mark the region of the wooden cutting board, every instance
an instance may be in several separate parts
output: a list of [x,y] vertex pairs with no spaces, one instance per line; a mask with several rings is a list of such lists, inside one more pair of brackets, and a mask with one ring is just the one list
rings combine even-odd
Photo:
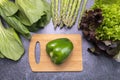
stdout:
[[[29,53],[29,60],[30,66],[32,70],[32,71],[37,72],[55,72],[59,71],[57,72],[66,71],[81,71],[83,70],[82,61],[82,40],[80,34],[34,34],[32,37],[31,42],[30,40]],[[46,44],[50,41],[58,38],[67,38],[71,40],[73,42],[74,48],[71,54],[64,63],[60,65],[55,65],[57,64],[52,63],[49,57],[46,52]],[[36,63],[35,51],[36,43],[39,42],[40,44],[40,63]]]

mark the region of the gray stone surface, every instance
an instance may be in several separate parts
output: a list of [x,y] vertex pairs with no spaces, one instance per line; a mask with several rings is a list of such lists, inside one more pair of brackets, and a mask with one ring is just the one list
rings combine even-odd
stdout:
[[[118,63],[115,61],[109,58],[105,57],[101,55],[102,56],[96,56],[92,54],[90,54],[87,50],[87,48],[93,46],[85,40],[83,36],[82,36],[83,40],[82,46],[83,62],[83,68],[84,68],[82,72],[58,72],[54,73],[52,72],[50,73],[32,72],[29,65],[28,56],[29,41],[23,38],[22,39],[25,49],[25,53],[21,59],[17,62],[12,61],[7,59],[0,59],[0,80],[120,80],[120,63]],[[77,24],[71,29],[65,29],[65,28],[61,30],[59,28],[56,30],[53,29],[53,25],[51,21],[45,28],[38,31],[37,33],[39,34],[43,34],[47,33],[52,34],[69,34],[73,33],[76,34],[80,34],[82,35],[82,32],[77,30]],[[93,4],[93,0],[89,0],[88,5],[87,3],[87,8],[88,8]],[[33,32],[32,34],[34,34]]]

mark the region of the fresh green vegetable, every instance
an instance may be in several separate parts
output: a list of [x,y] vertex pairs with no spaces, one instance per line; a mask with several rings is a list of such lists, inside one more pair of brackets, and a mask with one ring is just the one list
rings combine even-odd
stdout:
[[61,17],[61,23],[60,27],[63,28],[63,27],[66,22],[66,18],[69,6],[69,4],[70,0],[62,0],[61,6],[60,10],[61,8],[61,13],[60,11]]
[[86,39],[93,43],[95,47],[87,49],[91,52],[98,55],[99,54],[104,54],[109,56],[113,58],[119,62],[120,62],[120,19],[119,21],[120,17],[120,0],[108,0],[110,1],[106,0],[95,0],[95,4],[94,5],[91,9],[92,10],[88,10],[84,13],[84,17],[83,15],[80,25],[82,27],[79,27],[83,30],[84,36],[85,34]]
[[111,49],[108,53],[115,54],[113,58],[119,62],[120,62],[120,16],[119,12],[120,14],[120,0],[108,0],[110,1],[106,0],[96,0],[94,5],[93,8],[93,9],[97,8],[101,8],[102,9],[102,13],[104,17],[104,19],[101,26],[96,30],[96,36],[97,36],[96,38],[100,40],[109,40],[113,42],[114,42],[118,41],[119,43],[116,43],[117,46],[116,47]]
[[72,18],[69,26],[72,26],[75,22],[77,18],[80,6],[81,2],[81,0],[78,0],[76,10],[74,14],[73,18]]
[[64,4],[64,0],[60,0],[60,27],[62,28],[64,24],[62,20],[62,15]]
[[71,13],[71,11],[73,4],[74,0],[70,0],[69,3],[68,11],[66,17],[65,21],[64,22],[65,25],[68,25],[69,17]]
[[58,12],[59,10],[59,0],[52,0],[52,8],[53,20],[54,28],[56,28],[60,23],[60,17]]
[[64,62],[68,57],[73,49],[73,45],[71,41],[69,39],[65,38],[58,38],[60,39],[56,39],[51,41],[47,43],[46,47],[46,51],[47,53],[50,57],[53,63],[58,64],[60,64]]
[[[81,22],[81,19],[86,7],[87,1],[89,0],[84,0],[84,2],[82,6],[82,10],[80,14],[79,20],[77,21],[79,21],[78,24],[82,23]],[[81,26],[78,26],[78,30],[80,27]]]
[[62,11],[62,20],[64,24],[65,22],[65,21],[68,9],[69,4],[69,0],[64,0]]
[[18,7],[12,2],[8,0],[0,0],[0,8],[4,9],[5,14],[4,12],[4,14],[7,16],[11,16],[17,12],[18,11]]
[[74,0],[72,7],[71,12],[69,15],[68,19],[69,19],[67,23],[67,25],[69,28],[70,26],[71,28],[70,23],[73,19],[74,13],[76,12],[76,8],[77,6],[78,0]]
[[5,58],[5,56],[0,53],[0,58]]
[[[59,3],[58,5],[59,0],[52,0],[52,14],[55,14],[51,17],[53,17],[53,23],[56,29],[56,26],[60,26],[60,28],[64,28],[62,27],[67,26],[69,28],[70,27],[71,28],[75,22],[76,22],[80,7],[81,3],[81,0],[60,0],[60,10],[58,10],[59,8]],[[82,15],[84,11],[86,6],[87,0],[84,0],[82,11],[80,16],[82,16]],[[59,22],[60,24],[61,25],[58,24]],[[58,16],[60,17],[57,17]]]
[[1,22],[0,23],[0,58],[4,58],[4,57],[12,60],[16,60],[15,61],[20,59],[20,58],[23,54],[24,53],[24,49],[22,43],[20,39],[16,33],[13,28],[4,28]]
[[[8,24],[12,27],[18,32],[24,36],[25,38],[30,39],[31,37],[30,33],[26,27],[17,19],[15,18],[17,17],[12,16],[8,17],[10,16],[7,17],[4,13],[1,13],[1,15]],[[2,11],[2,10],[1,9],[1,11]]]
[[55,27],[56,27],[55,22],[55,0],[53,0],[51,1],[52,9],[52,20]]
[[31,31],[38,29],[45,26],[50,21],[51,17],[51,9],[49,8],[51,8],[49,4],[50,3],[48,3],[44,0],[15,0],[15,2],[19,9],[19,12],[17,14],[18,17],[17,17],[19,20],[20,21],[25,25],[29,27],[26,27]]
[[117,55],[114,56],[114,59],[119,62],[120,62],[120,50]]
[[[97,36],[98,39],[103,40],[114,40],[112,41],[120,40],[120,34],[119,36],[120,32],[120,14],[117,13],[120,13],[120,4],[119,6],[120,2],[120,1],[113,2],[113,1],[110,2],[109,0],[109,2],[101,0],[99,1],[97,1],[97,2],[94,6],[93,8],[101,8],[102,10],[103,15],[102,13],[103,17],[104,15],[104,19],[102,24],[100,28],[98,28],[96,32]],[[99,5],[97,4],[100,3]]]
[[31,38],[30,32],[28,30],[21,22],[17,19],[15,14],[18,10],[17,6],[12,2],[8,0],[0,0],[0,14],[5,21],[18,32],[24,36],[25,37],[29,39]]
[[55,4],[56,2],[55,7],[55,11],[56,13],[55,18],[56,22],[56,26],[60,25],[60,21],[59,8],[59,0],[54,0],[56,1]]

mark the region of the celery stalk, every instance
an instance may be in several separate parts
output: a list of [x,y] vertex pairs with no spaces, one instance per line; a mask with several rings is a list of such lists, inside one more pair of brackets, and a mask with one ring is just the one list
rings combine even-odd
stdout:
[[72,19],[74,15],[78,1],[79,0],[74,0],[73,6],[72,7],[71,12],[68,19],[67,26],[70,27],[71,27],[70,24],[69,20],[70,21],[72,21]]
[[55,10],[55,18],[54,25],[55,29],[60,23],[60,19],[58,11],[59,13],[59,0],[55,0],[55,8],[54,6]]
[[68,11],[65,19],[64,22],[65,25],[68,25],[69,17],[71,14],[71,9],[73,5],[74,0],[70,0],[69,2]]
[[64,0],[60,0],[60,26],[62,29],[63,25],[62,17],[64,5]]
[[78,1],[75,13],[71,22],[70,21],[70,26],[72,26],[75,22],[77,18],[79,12],[81,1],[82,0],[78,0]]
[[84,0],[84,2],[82,6],[82,10],[80,14],[80,16],[78,22],[78,30],[80,28],[79,24],[81,23],[81,19],[86,7],[86,5],[88,0]]
[[62,15],[62,21],[64,22],[67,14],[69,2],[69,0],[64,0],[64,5]]

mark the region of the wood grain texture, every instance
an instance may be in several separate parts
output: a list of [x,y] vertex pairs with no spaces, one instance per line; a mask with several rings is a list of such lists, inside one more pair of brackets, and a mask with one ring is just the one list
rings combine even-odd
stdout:
[[[31,42],[30,40],[29,53],[29,60],[30,66],[32,70],[32,71],[37,72],[55,72],[59,71],[57,72],[64,71],[81,71],[83,70],[82,61],[82,43],[81,45],[82,41],[80,40],[82,40],[80,35],[78,34],[34,34],[32,37]],[[65,62],[64,63],[60,65],[56,65],[53,63],[52,62],[46,52],[46,44],[50,41],[58,38],[67,38],[71,40],[73,42],[74,48],[72,52]],[[36,63],[35,54],[36,41],[37,42],[41,43],[40,44],[40,63]]]

